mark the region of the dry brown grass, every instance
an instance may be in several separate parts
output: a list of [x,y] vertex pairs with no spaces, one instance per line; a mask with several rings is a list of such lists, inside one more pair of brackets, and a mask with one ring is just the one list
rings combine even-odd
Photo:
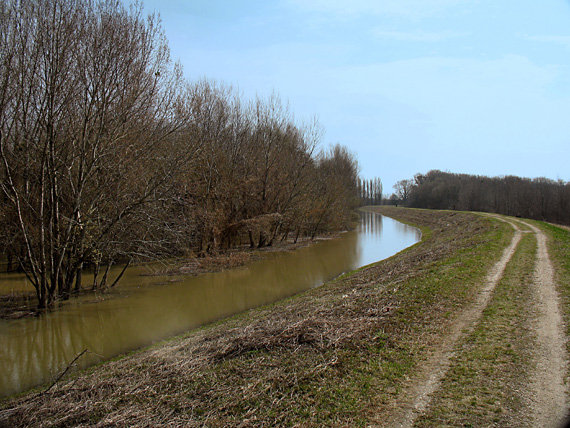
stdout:
[[[91,426],[95,427],[130,426],[244,427],[287,426],[364,426],[371,412],[388,411],[402,382],[452,319],[454,310],[469,301],[473,285],[486,269],[501,242],[494,242],[501,227],[477,216],[461,213],[384,209],[385,213],[426,227],[424,242],[385,261],[365,268],[318,288],[278,303],[254,310],[76,375],[45,394],[34,393],[3,402],[0,414],[0,426],[29,426],[50,427]],[[462,255],[478,254],[473,268],[464,269]],[[453,278],[433,292],[434,283],[445,277],[447,271]]]

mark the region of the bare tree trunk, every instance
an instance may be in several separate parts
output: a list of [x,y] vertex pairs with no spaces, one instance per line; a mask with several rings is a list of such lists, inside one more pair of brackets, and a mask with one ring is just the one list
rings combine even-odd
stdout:
[[278,234],[281,224],[281,222],[278,222],[275,226],[272,233],[271,237],[267,245],[268,246],[272,246],[274,241]]
[[295,239],[294,240],[294,244],[296,244],[300,235],[300,227],[298,227],[296,233]]
[[97,280],[100,269],[100,264],[99,262],[95,262],[94,266],[94,270],[93,275],[94,275],[93,282],[92,290],[97,290],[98,286],[98,284]]
[[119,275],[116,279],[111,285],[110,288],[112,288],[117,285],[125,272],[131,263],[132,259],[129,259],[129,260],[122,270]]
[[75,267],[68,264],[65,269],[62,269],[61,277],[64,278],[63,292],[61,296],[62,300],[68,300],[71,295],[72,284],[74,283],[75,277],[77,273],[77,269]]
[[284,242],[287,238],[289,234],[290,230],[289,226],[287,226],[282,236],[281,241],[282,242]]
[[47,276],[45,272],[41,272],[41,275],[39,291],[39,299],[38,310],[44,310],[47,308],[48,304],[48,291]]
[[250,243],[250,248],[254,248],[255,247],[255,243],[254,242],[252,230],[248,230],[248,234]]
[[104,273],[103,277],[101,281],[100,288],[101,289],[103,290],[107,288],[107,282],[108,274],[113,263],[114,262],[111,262],[107,264],[106,269]]
[[74,292],[78,294],[81,290],[82,276],[83,266],[83,262],[81,262],[77,268],[75,278],[75,285]]
[[258,248],[261,248],[266,245],[266,235],[265,231],[261,230],[260,232],[258,244]]
[[7,271],[8,273],[13,271],[13,255],[11,251],[9,251],[7,255]]

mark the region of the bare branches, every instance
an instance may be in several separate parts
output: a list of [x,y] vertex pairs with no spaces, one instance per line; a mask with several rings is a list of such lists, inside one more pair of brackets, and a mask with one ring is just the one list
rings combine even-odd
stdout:
[[73,366],[85,353],[89,352],[88,349],[85,349],[74,358],[70,363],[54,381],[47,389],[39,394],[39,395],[43,395],[48,393],[67,373]]
[[171,174],[166,174],[168,166],[156,162],[156,158],[175,169],[191,156],[190,151],[171,154],[171,141],[184,125],[186,118],[180,111],[182,88],[181,72],[171,66],[166,41],[155,16],[143,20],[140,5],[128,10],[119,2],[81,2],[74,0],[45,0],[34,2],[13,0],[3,3],[1,12],[3,69],[0,78],[0,152],[2,163],[0,173],[3,193],[9,203],[5,209],[19,229],[20,241],[26,248],[24,254],[15,247],[13,253],[22,254],[21,263],[30,267],[34,285],[38,290],[40,308],[44,308],[59,295],[68,296],[75,270],[95,254],[105,250],[105,258],[112,259],[117,250],[110,248],[108,239],[119,223],[127,223],[134,207],[146,205],[170,185]]
[[[407,198],[410,205],[416,207],[438,209],[452,209],[470,211],[492,212],[552,222],[559,224],[570,224],[570,184],[561,180],[556,181],[541,177],[532,179],[513,176],[497,177],[478,176],[463,174],[455,174],[433,170],[425,174],[416,174],[413,180],[401,180],[408,184]],[[398,194],[399,198],[403,200],[402,194]]]
[[119,263],[144,253],[149,258],[180,255],[192,251],[203,255],[229,248],[244,240],[259,246],[271,245],[276,238],[286,239],[291,232],[307,235],[347,226],[356,193],[356,160],[339,145],[327,155],[316,155],[323,133],[316,118],[307,124],[297,124],[288,106],[277,94],[248,101],[230,87],[205,80],[190,85],[183,79],[181,67],[170,62],[168,45],[156,14],[144,19],[139,2],[127,9],[120,1],[38,0],[9,0],[0,7],[0,152],[0,186],[6,205],[2,206],[4,249],[18,256],[36,288],[41,310],[58,298],[67,298],[82,266]]

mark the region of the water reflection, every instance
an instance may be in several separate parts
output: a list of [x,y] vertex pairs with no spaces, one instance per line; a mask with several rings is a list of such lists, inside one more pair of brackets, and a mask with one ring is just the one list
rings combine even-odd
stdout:
[[370,212],[363,212],[361,225],[358,231],[343,234],[339,239],[324,241],[313,246],[290,253],[275,253],[246,267],[197,277],[142,277],[140,268],[130,270],[108,300],[100,302],[74,302],[58,311],[36,318],[0,322],[0,395],[9,395],[52,379],[78,354],[85,348],[92,352],[82,357],[82,365],[86,366],[223,317],[287,297],[323,283],[347,271],[388,257],[420,240],[420,232],[416,229]]
[[389,257],[421,240],[421,230],[396,221],[390,218],[379,215],[369,211],[361,212],[361,221],[360,232],[358,236],[359,256],[359,266],[363,266]]

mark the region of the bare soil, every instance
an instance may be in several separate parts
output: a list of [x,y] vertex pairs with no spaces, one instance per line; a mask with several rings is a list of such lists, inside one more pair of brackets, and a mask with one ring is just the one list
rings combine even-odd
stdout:
[[[516,231],[511,243],[488,276],[486,286],[481,289],[475,302],[462,313],[441,343],[422,364],[400,395],[395,406],[398,410],[387,416],[382,414],[372,426],[392,427],[481,426],[492,427],[515,426],[521,427],[558,428],[567,415],[568,405],[568,390],[565,380],[568,375],[568,360],[565,350],[567,345],[559,297],[556,290],[555,274],[548,254],[546,234],[532,223],[492,215],[497,219],[509,223]],[[481,317],[515,252],[523,233],[532,233],[535,237],[534,269],[527,285],[531,295],[514,316],[521,317],[525,330],[517,339],[504,334],[508,327],[500,326],[501,321],[494,321],[493,311],[504,308],[500,302],[488,312],[485,324],[481,324]],[[479,329],[479,336],[486,337],[481,331],[487,328],[503,330],[490,334],[486,340],[492,340],[493,334],[504,337],[505,343],[495,344],[494,357],[487,354],[492,345],[477,345],[472,335],[475,328]],[[481,370],[481,374],[469,373],[470,378],[488,376],[487,384],[483,379],[476,380],[478,387],[466,386],[463,398],[456,385],[471,381],[457,378],[458,373],[466,374],[471,370]],[[496,359],[496,365],[517,372],[503,373],[490,371],[487,363],[468,362],[476,355],[483,359],[490,358]],[[458,419],[459,409],[464,408],[463,400],[470,400],[473,411],[468,410]],[[478,417],[479,408],[493,409],[499,414]],[[519,401],[527,405],[509,404],[510,408],[500,406],[500,402],[515,403]],[[469,352],[470,357],[455,358],[464,352]],[[448,375],[452,359],[455,373]],[[450,387],[456,391],[445,392],[438,389]],[[433,399],[438,405],[433,409],[429,409]],[[519,283],[517,288],[526,288],[525,284]],[[504,421],[510,421],[515,425],[504,425]],[[520,267],[513,267],[513,271],[521,271]],[[473,347],[481,346],[481,352]],[[528,352],[528,361],[523,361]],[[518,322],[512,318],[511,324]],[[489,404],[480,404],[482,400]],[[446,380],[442,386],[444,376]]]
[[526,223],[536,235],[538,248],[532,285],[534,292],[534,318],[531,324],[537,338],[537,346],[535,350],[536,369],[531,376],[531,386],[532,418],[535,427],[555,427],[566,415],[568,403],[567,389],[564,383],[568,368],[568,359],[565,351],[567,340],[565,336],[559,298],[556,288],[554,272],[546,244],[547,240],[546,235],[537,227],[532,224]]

